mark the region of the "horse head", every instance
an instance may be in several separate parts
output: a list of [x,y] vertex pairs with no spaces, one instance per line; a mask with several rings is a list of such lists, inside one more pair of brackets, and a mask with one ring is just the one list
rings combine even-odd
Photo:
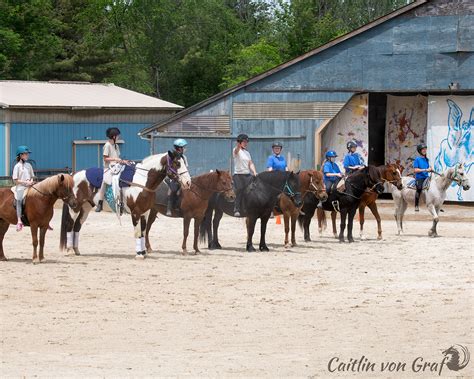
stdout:
[[77,208],[78,202],[73,192],[74,184],[74,180],[72,176],[68,174],[57,174],[58,185],[56,193],[58,198],[60,198],[73,209]]
[[454,166],[454,167],[449,169],[447,173],[447,178],[455,182],[460,186],[461,186],[464,191],[466,191],[470,189],[470,185],[468,177],[465,175],[463,163],[459,163]]
[[183,189],[189,189],[191,185],[191,178],[185,162],[183,158],[182,154],[175,151],[168,151],[167,160],[166,170],[167,176],[171,179],[177,180],[180,184]]
[[292,170],[288,175],[288,176],[283,189],[283,193],[286,195],[292,200],[296,207],[300,207],[302,205],[302,201],[301,192],[298,191],[300,187],[299,172],[295,174]]
[[228,171],[223,171],[216,169],[215,171],[218,177],[217,184],[216,188],[217,192],[223,193],[226,200],[229,201],[234,201],[236,196],[233,189],[232,177]]
[[398,191],[403,189],[403,185],[401,175],[401,173],[403,169],[403,167],[401,171],[399,165],[395,163],[394,164],[388,163],[389,164],[385,165],[382,173],[382,178],[386,181],[392,184],[397,187]]
[[[309,178],[309,182],[308,189],[305,188],[300,191],[305,192],[312,192],[317,198],[323,202],[327,200],[328,196],[324,182],[323,178],[323,174],[319,171],[313,170],[307,170],[307,174]],[[303,183],[301,183],[301,184],[303,188]]]

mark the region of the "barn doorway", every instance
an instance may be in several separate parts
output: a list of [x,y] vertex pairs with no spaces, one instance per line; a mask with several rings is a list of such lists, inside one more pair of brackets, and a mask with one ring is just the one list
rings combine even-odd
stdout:
[[369,156],[368,163],[374,165],[381,165],[385,164],[385,146],[386,122],[387,100],[387,95],[384,93],[369,93],[369,105],[368,126],[369,148]]

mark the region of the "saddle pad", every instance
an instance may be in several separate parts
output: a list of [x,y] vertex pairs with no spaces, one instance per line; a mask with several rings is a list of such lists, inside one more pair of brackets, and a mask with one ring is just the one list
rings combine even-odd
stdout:
[[128,187],[130,186],[127,182],[132,182],[136,170],[135,166],[132,166],[126,165],[123,171],[121,172],[120,177],[120,182],[119,184],[120,188]]
[[[411,179],[407,184],[407,188],[414,189],[416,189],[416,179]],[[430,178],[426,178],[424,182],[423,183],[423,190],[425,190],[429,189],[430,183]]]
[[92,186],[96,188],[100,188],[102,184],[103,180],[104,171],[100,168],[88,168],[90,169],[86,169],[86,177],[88,181]]

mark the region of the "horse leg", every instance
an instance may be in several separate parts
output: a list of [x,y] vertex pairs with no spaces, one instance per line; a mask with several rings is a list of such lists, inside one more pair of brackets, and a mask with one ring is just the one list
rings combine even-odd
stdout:
[[429,212],[430,212],[433,217],[433,224],[431,229],[429,230],[428,235],[432,237],[438,237],[436,229],[439,219],[438,212],[436,208],[433,204],[430,204],[428,207]]
[[353,226],[353,222],[357,209],[358,208],[353,208],[348,211],[348,222],[347,226],[348,236],[348,242],[350,243],[354,242],[353,233],[352,234]]
[[44,259],[44,252],[45,236],[47,231],[47,227],[44,227],[40,228],[39,249],[39,260],[41,263]]
[[336,218],[337,214],[336,211],[332,211],[331,214],[332,223],[333,231],[334,238],[338,238],[337,233]]
[[[310,232],[310,226],[312,218],[314,214],[314,210],[308,210],[310,211],[305,211],[305,215],[301,217],[303,217],[304,240],[305,242],[309,242],[311,241]],[[319,213],[318,215],[318,221],[319,219]]]
[[200,251],[198,245],[199,230],[202,220],[202,218],[196,217],[194,219],[194,237],[193,248],[196,254],[200,253]]
[[33,251],[33,255],[32,259],[33,263],[39,263],[38,254],[37,256],[38,238],[38,226],[36,225],[31,225],[30,228],[32,237]]
[[366,238],[363,234],[363,228],[365,221],[365,216],[364,218],[365,212],[366,203],[361,203],[358,209],[359,211],[360,230],[360,238],[361,240],[365,240]]
[[213,225],[213,241],[212,245],[213,249],[222,249],[222,247],[219,242],[218,237],[218,230],[220,222],[223,216],[223,211],[218,209],[216,209],[214,213]]
[[403,199],[402,198],[401,209],[400,207],[399,218],[400,227],[399,232],[400,235],[400,232],[403,233],[403,220],[404,214],[408,206],[408,203]]
[[146,254],[146,253],[142,247],[142,228],[141,215],[137,215],[133,213],[132,212],[131,218],[132,216],[132,223],[134,227],[134,232],[136,247],[135,245],[136,254],[135,259],[144,259]]
[[[347,211],[345,210],[341,210],[340,214],[341,218],[339,240],[341,243],[345,241],[344,237],[344,233],[346,224],[346,219]],[[333,221],[333,225],[335,222],[336,221]],[[332,217],[332,214],[331,215]]]
[[270,217],[270,214],[266,215],[261,217],[261,232],[259,248],[260,251],[264,251],[268,252],[269,250],[266,244],[265,238],[267,225],[268,221]]
[[254,252],[256,251],[253,245],[252,240],[255,228],[255,223],[256,225],[257,218],[253,216],[249,216],[246,218],[247,230],[247,243],[246,248],[247,252]]
[[293,247],[297,245],[295,236],[297,217],[298,217],[298,213],[291,215],[291,246]]
[[153,207],[150,211],[146,227],[145,234],[145,246],[147,254],[149,254],[153,253],[153,250],[150,243],[149,238],[149,233],[157,215],[157,210]]
[[4,254],[3,245],[3,240],[5,235],[8,230],[9,226],[9,223],[3,220],[0,220],[0,261],[6,261],[8,260]]
[[382,235],[381,218],[379,213],[378,210],[376,202],[374,202],[368,205],[368,206],[372,213],[376,219],[377,223],[377,228],[378,234],[377,238],[378,240],[382,240]]
[[183,236],[182,249],[182,253],[183,255],[187,255],[186,245],[187,239],[189,232],[189,227],[191,219],[190,217],[184,216],[183,219]]
[[[289,216],[287,213],[283,213],[284,223],[285,237],[284,244],[285,248],[289,248],[289,236],[288,238],[289,232]],[[262,224],[263,226],[263,221]]]

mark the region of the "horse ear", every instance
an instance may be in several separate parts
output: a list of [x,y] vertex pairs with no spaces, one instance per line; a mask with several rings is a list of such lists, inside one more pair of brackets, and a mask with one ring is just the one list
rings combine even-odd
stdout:
[[60,177],[60,182],[62,182],[66,179],[65,178],[63,174],[61,174]]
[[220,172],[217,168],[215,171],[219,176],[221,174],[221,170]]

